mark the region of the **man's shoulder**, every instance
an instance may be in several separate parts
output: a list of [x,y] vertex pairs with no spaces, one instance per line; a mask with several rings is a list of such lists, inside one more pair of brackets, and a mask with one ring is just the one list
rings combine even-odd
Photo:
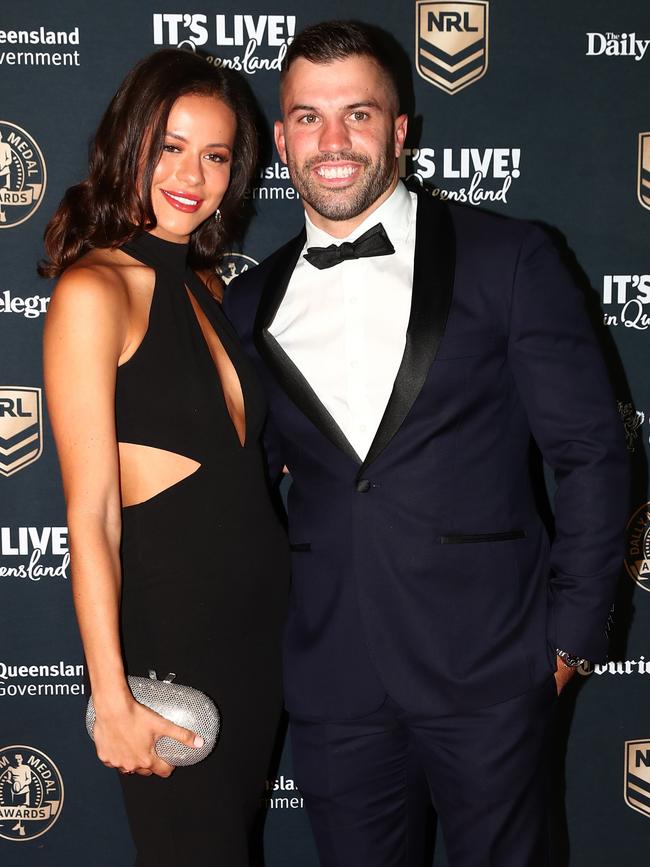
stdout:
[[265,285],[268,278],[276,267],[286,261],[296,250],[297,245],[301,243],[304,233],[301,232],[270,254],[254,267],[247,270],[237,277],[232,283],[238,294],[245,292],[250,295],[261,292]]
[[229,285],[224,297],[223,305],[227,314],[233,321],[242,316],[249,319],[255,313],[262,293],[273,276],[273,272],[299,251],[297,248],[302,246],[304,233],[301,232],[272,253],[255,266],[247,270],[235,278]]
[[[510,298],[511,289],[522,279],[543,267],[557,278],[567,262],[565,245],[556,232],[535,222],[488,211],[458,203],[444,202],[425,194],[426,198],[420,198],[418,207],[430,208],[449,221],[452,228],[455,268],[455,291],[474,291],[481,287],[489,287],[490,298]],[[428,249],[427,238],[420,239],[424,252]]]
[[525,240],[532,236],[537,237],[545,235],[541,229],[533,223],[527,220],[484,210],[469,205],[449,204],[449,210],[456,234],[461,240],[494,244],[500,248],[513,246],[518,249]]
[[518,250],[524,242],[531,238],[540,240],[547,236],[540,228],[530,221],[480,209],[474,206],[442,200],[435,195],[437,191],[422,187],[418,192],[418,206],[432,210],[446,212],[451,222],[457,243],[461,247],[473,246],[502,252],[506,249]]

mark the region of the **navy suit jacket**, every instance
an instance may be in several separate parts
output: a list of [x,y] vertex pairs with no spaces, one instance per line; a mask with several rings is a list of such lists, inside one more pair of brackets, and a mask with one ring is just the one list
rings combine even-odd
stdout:
[[[419,195],[412,301],[405,351],[387,407],[367,457],[362,461],[310,386],[268,331],[304,243],[304,232],[232,284],[225,301],[226,312],[258,367],[270,400],[266,443],[273,474],[286,463],[293,479],[288,502],[290,540],[293,552],[293,583],[285,643],[285,688],[288,709],[300,717],[327,720],[356,717],[374,711],[388,694],[409,711],[435,714],[459,712],[500,702],[541,684],[555,669],[556,646],[598,662],[606,657],[605,627],[620,567],[628,497],[628,463],[621,424],[603,360],[584,308],[584,300],[545,234],[534,225],[445,204],[424,193]],[[532,438],[556,476],[556,532],[552,546],[536,507],[528,464]]]

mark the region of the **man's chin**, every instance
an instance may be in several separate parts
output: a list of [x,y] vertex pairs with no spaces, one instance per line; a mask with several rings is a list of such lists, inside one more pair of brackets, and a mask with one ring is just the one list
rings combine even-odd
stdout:
[[325,185],[316,184],[310,179],[311,183],[298,185],[294,183],[304,202],[323,218],[335,222],[341,222],[353,220],[364,214],[383,196],[393,182],[393,177],[382,177],[381,181],[386,181],[385,186],[378,178],[357,178],[346,186],[332,187]]
[[364,204],[359,202],[357,197],[343,195],[351,189],[347,188],[329,192],[326,196],[321,195],[308,198],[303,195],[303,199],[321,216],[332,221],[341,222],[353,219],[360,215],[365,209]]

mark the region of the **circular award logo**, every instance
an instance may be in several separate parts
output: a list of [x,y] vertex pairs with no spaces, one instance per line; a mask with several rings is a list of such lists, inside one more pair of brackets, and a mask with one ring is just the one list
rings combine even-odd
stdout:
[[235,278],[249,269],[259,264],[256,260],[241,253],[225,253],[222,258],[221,263],[217,270],[226,287]]
[[42,153],[37,143],[24,129],[10,122],[0,120],[0,228],[10,228],[18,225],[29,219],[41,204],[46,186],[46,167]]
[[63,782],[58,768],[48,756],[35,748],[24,745],[13,745],[0,749],[0,837],[12,841],[32,840],[46,833],[57,820],[61,812],[64,796]]
[[632,516],[627,527],[627,548],[625,560],[625,567],[631,578],[644,590],[650,591],[650,501],[639,507]]

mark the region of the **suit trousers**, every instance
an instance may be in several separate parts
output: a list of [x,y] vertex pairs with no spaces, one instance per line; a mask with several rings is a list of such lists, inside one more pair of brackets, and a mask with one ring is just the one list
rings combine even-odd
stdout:
[[317,722],[293,717],[290,725],[295,775],[313,828],[322,867],[424,867],[424,817],[421,781],[425,780],[444,838],[449,867],[548,867],[547,775],[549,742],[557,697],[554,677],[542,685],[504,702],[465,713],[427,718],[406,711],[389,697],[377,711],[361,718],[331,722]]

